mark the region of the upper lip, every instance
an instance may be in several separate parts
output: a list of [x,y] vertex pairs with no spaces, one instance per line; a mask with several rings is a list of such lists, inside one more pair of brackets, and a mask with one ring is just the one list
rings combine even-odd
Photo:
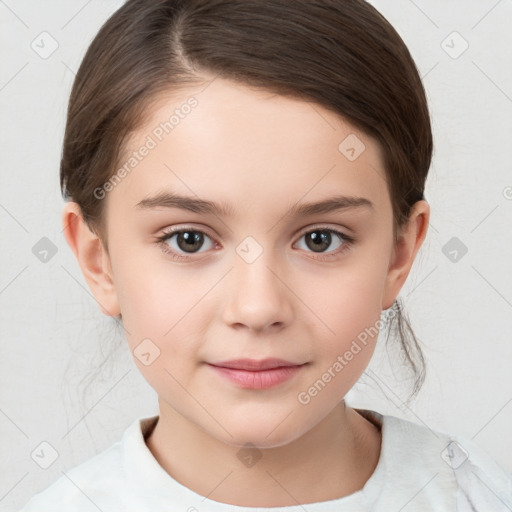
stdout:
[[263,360],[247,359],[239,359],[219,362],[209,363],[214,366],[228,368],[253,371],[273,369],[281,367],[299,366],[304,363],[297,363],[275,358],[268,358]]

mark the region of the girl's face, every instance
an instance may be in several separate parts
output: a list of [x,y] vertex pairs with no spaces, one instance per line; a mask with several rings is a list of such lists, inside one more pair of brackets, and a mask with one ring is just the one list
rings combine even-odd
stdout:
[[[142,374],[159,395],[162,416],[176,413],[212,436],[228,444],[267,447],[285,444],[308,432],[336,407],[366,368],[374,349],[381,310],[391,306],[406,278],[419,245],[414,228],[408,244],[393,247],[392,211],[379,144],[321,106],[215,79],[209,86],[171,94],[156,104],[147,123],[130,138],[129,149],[118,168],[126,167],[106,188],[107,265],[113,288],[108,296],[96,290],[98,301],[108,303],[111,315],[121,313],[130,348]],[[219,370],[212,365],[239,359],[262,360],[279,358],[299,367],[288,372],[272,370],[263,373]],[[428,206],[421,202],[428,219]]]

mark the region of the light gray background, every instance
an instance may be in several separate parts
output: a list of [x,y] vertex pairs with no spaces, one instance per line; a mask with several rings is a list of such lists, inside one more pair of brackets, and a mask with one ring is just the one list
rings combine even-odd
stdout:
[[[67,1],[0,0],[2,63],[0,71],[0,101],[2,112],[0,212],[1,237],[0,276],[1,353],[0,422],[0,510],[15,510],[65,471],[114,443],[137,416],[157,414],[156,395],[140,375],[111,320],[102,316],[61,233],[60,214],[63,203],[58,186],[58,170],[67,99],[74,75],[85,50],[103,22],[122,2],[110,0]],[[409,389],[397,362],[391,369],[381,341],[367,372],[346,398],[351,406],[370,408],[471,439],[487,450],[503,467],[512,472],[512,179],[510,146],[512,138],[512,58],[512,1],[374,0],[374,4],[397,29],[415,58],[429,96],[435,139],[435,153],[426,193],[432,212],[429,234],[403,291],[413,327],[422,341],[428,365],[427,381],[417,400],[407,407],[403,403]],[[58,252],[44,263],[31,250],[44,236],[52,241]],[[469,250],[454,263],[442,251],[453,236]],[[48,469],[40,468],[51,452],[42,442],[49,442],[60,455]],[[47,59],[37,54],[50,51],[53,37],[59,46]],[[99,367],[96,379],[90,372]],[[466,41],[469,47],[459,55]],[[52,37],[39,35],[46,30]]]

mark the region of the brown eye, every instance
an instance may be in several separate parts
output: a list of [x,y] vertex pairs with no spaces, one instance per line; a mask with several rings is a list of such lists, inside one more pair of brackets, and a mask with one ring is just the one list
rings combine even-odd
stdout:
[[348,236],[343,233],[333,229],[327,228],[316,228],[303,234],[299,240],[300,241],[304,240],[302,247],[298,244],[300,249],[310,252],[316,253],[320,255],[325,254],[325,258],[337,255],[349,248],[351,244],[356,240]]
[[332,242],[332,237],[331,233],[327,231],[316,230],[306,234],[305,237],[306,244],[309,248],[315,252],[322,252],[330,246]]
[[182,250],[186,252],[195,252],[200,249],[204,242],[204,236],[201,232],[187,231],[182,231],[175,234],[177,235],[176,242],[177,246]]
[[[185,254],[197,254],[213,247],[213,241],[207,234],[201,231],[193,229],[183,229],[179,230],[173,230],[166,233],[162,236],[158,238],[159,243],[163,244],[164,250],[166,252],[172,253],[179,257],[181,256],[186,257]],[[206,244],[206,249],[202,251],[205,246]]]

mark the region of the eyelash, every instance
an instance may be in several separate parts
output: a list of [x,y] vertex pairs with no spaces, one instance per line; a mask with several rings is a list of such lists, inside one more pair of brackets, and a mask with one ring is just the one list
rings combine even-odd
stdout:
[[[300,235],[299,239],[306,235],[316,231],[328,232],[337,236],[343,241],[342,247],[334,252],[321,256],[314,256],[313,258],[321,261],[325,261],[340,255],[350,249],[352,245],[356,242],[355,238],[347,235],[340,231],[322,226],[316,226],[304,232]],[[200,233],[213,240],[207,233],[199,229],[188,227],[182,227],[177,229],[169,229],[161,235],[157,237],[157,244],[161,246],[161,248],[165,254],[169,254],[174,260],[182,261],[190,259],[190,256],[183,256],[177,253],[166,243],[173,235],[186,232]],[[192,255],[198,253],[189,253]],[[315,253],[319,255],[323,253]]]

